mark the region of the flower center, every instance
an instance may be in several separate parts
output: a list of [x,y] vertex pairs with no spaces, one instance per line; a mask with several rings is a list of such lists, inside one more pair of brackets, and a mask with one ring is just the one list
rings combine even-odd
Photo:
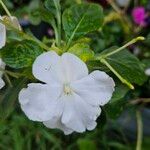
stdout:
[[66,95],[70,95],[72,92],[72,90],[69,84],[64,84],[64,92]]

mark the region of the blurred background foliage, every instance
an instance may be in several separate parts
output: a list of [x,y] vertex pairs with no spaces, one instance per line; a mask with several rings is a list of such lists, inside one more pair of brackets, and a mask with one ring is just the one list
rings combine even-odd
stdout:
[[[132,150],[136,148],[137,126],[136,122],[137,120],[137,114],[140,113],[143,124],[143,137],[142,150],[149,150],[150,144],[150,112],[149,108],[150,94],[150,78],[147,78],[146,82],[142,86],[136,85],[134,91],[130,90],[125,86],[117,82],[116,90],[111,101],[111,104],[106,105],[104,110],[98,120],[97,128],[93,131],[88,131],[83,134],[79,134],[75,133],[65,137],[61,131],[48,129],[41,124],[28,120],[21,110],[17,99],[18,93],[30,80],[26,78],[27,74],[33,80],[31,72],[31,68],[22,69],[24,76],[18,79],[11,78],[6,73],[5,78],[7,85],[0,93],[0,150],[45,150],[49,149],[56,150],[70,150],[74,149],[85,150]],[[120,46],[134,37],[140,35],[141,35],[147,38],[144,42],[135,44],[129,47],[129,50],[139,58],[145,65],[145,69],[150,68],[150,0],[124,0],[128,2],[122,7],[118,1],[120,0],[112,1],[113,2],[102,0],[89,0],[89,2],[95,2],[103,6],[105,17],[103,27],[99,29],[99,31],[89,34],[85,40],[91,45],[91,49],[97,52],[102,52],[103,50],[115,45]],[[17,16],[22,26],[29,34],[33,34],[47,44],[51,44],[54,36],[54,33],[50,25],[44,22],[43,23],[39,10],[45,6],[43,4],[44,0],[4,0],[6,5],[13,15]],[[136,6],[141,6],[145,8],[147,13],[146,26],[140,26],[133,22],[132,11]],[[82,0],[61,0],[62,11],[76,3],[80,3]],[[19,38],[13,33],[8,33],[8,38],[11,42],[11,39]],[[99,69],[102,67],[103,70],[108,71],[104,66],[98,66],[95,61],[95,66]],[[0,8],[0,14],[5,14],[1,6]]]

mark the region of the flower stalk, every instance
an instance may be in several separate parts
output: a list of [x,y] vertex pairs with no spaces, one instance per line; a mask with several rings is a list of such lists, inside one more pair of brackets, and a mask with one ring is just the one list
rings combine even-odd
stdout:
[[134,89],[134,86],[125,79],[112,67],[105,59],[101,59],[101,61],[100,59],[101,63],[105,64],[115,75],[119,78],[121,82],[127,85],[130,89]]
[[138,37],[137,37],[133,39],[121,47],[111,52],[104,55],[103,54],[103,58],[109,57],[110,56],[114,54],[119,52],[129,46],[137,42],[137,41],[141,41],[145,40],[145,38],[141,36],[140,36]]
[[58,4],[57,1],[53,0],[54,2],[54,3],[56,10],[57,26],[57,28],[55,28],[56,38],[56,43],[58,47],[61,45],[61,10],[59,2]]
[[96,59],[100,60],[100,62],[107,66],[120,80],[121,82],[127,85],[130,89],[134,89],[134,86],[120,75],[106,60],[106,58],[110,56],[119,52],[127,47],[132,44],[136,43],[138,41],[144,40],[145,38],[141,36],[140,36],[138,37],[137,37],[133,39],[121,47],[113,51],[103,55],[100,56]]
[[137,141],[136,150],[142,150],[142,143],[143,133],[143,129],[142,118],[141,113],[138,109],[136,112],[137,124]]
[[0,0],[0,3],[8,16],[11,17],[12,15],[11,14],[4,3],[2,2],[4,1]]

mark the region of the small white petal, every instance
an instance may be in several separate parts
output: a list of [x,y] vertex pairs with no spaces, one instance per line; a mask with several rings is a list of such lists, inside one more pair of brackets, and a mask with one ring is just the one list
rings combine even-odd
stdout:
[[64,68],[64,75],[66,78],[66,82],[70,82],[73,81],[78,80],[88,75],[88,69],[85,63],[80,59],[76,56],[70,53],[64,53],[61,58],[62,60],[62,65]]
[[63,124],[62,123],[60,119],[60,117],[55,117],[50,120],[43,122],[43,123],[46,127],[54,129],[55,128],[59,129],[63,131],[65,135],[66,135],[70,134],[74,131],[68,128]]
[[114,88],[115,84],[112,78],[109,77],[105,72],[99,71],[95,71],[91,73],[91,74],[84,78],[71,84],[72,87],[75,92],[87,102],[92,105],[100,105],[102,106],[106,104],[111,99],[112,95],[113,91],[114,93]]
[[0,78],[0,89],[4,87],[5,85],[5,81],[4,83],[3,79]]
[[[5,24],[4,26],[1,22],[0,24],[0,49],[5,46],[6,40],[6,29]],[[1,15],[0,18],[1,19],[2,19]]]
[[21,107],[24,112],[27,116],[28,118],[34,121],[46,121],[53,117],[56,110],[56,105],[57,107],[59,106],[58,101],[56,101],[61,94],[62,92],[62,87],[59,87],[55,86],[51,87],[47,85],[35,83],[36,84],[28,84],[28,88],[24,89],[23,88],[19,94],[19,101],[21,105]]
[[145,74],[148,76],[150,76],[150,68],[149,68],[145,70]]
[[[5,85],[5,83],[3,79],[2,80],[3,72],[4,71],[0,71],[0,89],[4,87]],[[5,63],[3,62],[1,58],[0,59],[0,67],[1,69],[5,69]]]

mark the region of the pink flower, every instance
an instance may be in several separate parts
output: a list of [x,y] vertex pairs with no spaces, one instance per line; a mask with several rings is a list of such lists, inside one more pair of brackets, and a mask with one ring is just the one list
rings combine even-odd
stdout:
[[135,7],[132,12],[133,21],[138,25],[145,26],[146,25],[145,20],[146,15],[145,8],[141,6],[137,7]]

